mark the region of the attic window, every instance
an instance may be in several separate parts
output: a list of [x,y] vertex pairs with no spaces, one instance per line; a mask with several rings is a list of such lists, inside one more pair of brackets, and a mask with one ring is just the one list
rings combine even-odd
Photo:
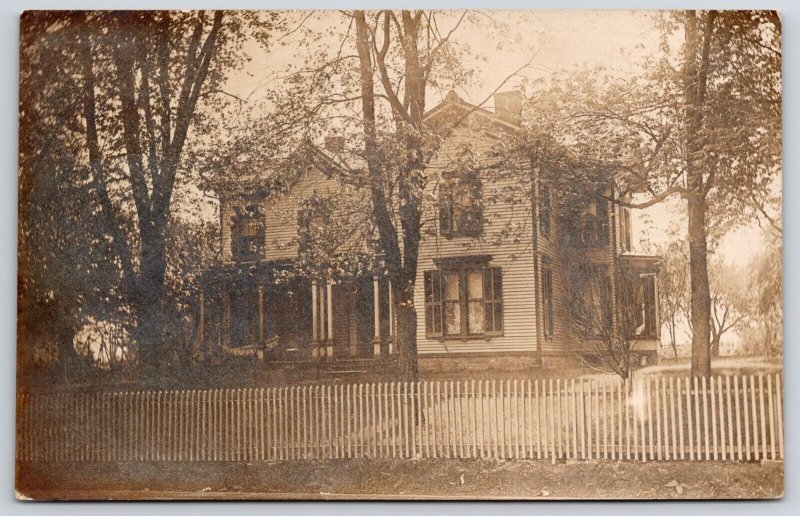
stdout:
[[234,208],[234,214],[231,218],[231,250],[234,260],[240,262],[259,261],[263,256],[265,235],[264,234],[264,220],[260,204],[254,203]]

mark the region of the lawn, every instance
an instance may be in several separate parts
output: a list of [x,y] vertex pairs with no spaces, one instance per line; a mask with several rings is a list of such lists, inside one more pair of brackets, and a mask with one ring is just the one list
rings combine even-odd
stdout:
[[693,462],[674,463],[590,462],[505,461],[441,459],[437,460],[333,460],[327,461],[190,464],[186,463],[64,464],[30,465],[18,469],[17,488],[23,495],[36,499],[150,499],[183,498],[219,499],[364,498],[420,498],[605,499],[687,499],[706,498],[741,499],[782,497],[784,476],[782,462],[745,463]]

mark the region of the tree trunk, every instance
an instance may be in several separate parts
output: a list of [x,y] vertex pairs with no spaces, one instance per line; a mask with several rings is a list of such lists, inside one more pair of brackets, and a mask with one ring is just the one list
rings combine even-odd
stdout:
[[685,66],[684,73],[687,123],[686,132],[686,158],[689,256],[691,299],[692,348],[691,371],[692,376],[711,376],[710,348],[710,329],[711,307],[707,259],[706,218],[706,196],[709,185],[704,184],[704,169],[701,162],[702,152],[702,132],[705,92],[709,66],[709,49],[714,13],[707,13],[702,41],[698,26],[699,19],[695,11],[687,11],[685,24],[686,44]]
[[137,315],[137,337],[140,364],[144,378],[152,378],[159,373],[162,365],[168,365],[169,356],[164,356],[164,341],[171,341],[164,331],[168,326],[168,311],[165,305],[166,290],[164,281],[166,272],[165,239],[165,230],[151,225],[150,229],[142,232],[140,273],[136,291],[134,309]]
[[691,296],[692,352],[691,371],[693,376],[710,376],[711,372],[710,353],[710,344],[711,328],[710,321],[711,305],[707,263],[707,245],[705,227],[705,199],[698,199],[699,195],[690,195],[688,202],[689,206],[689,257]]
[[674,312],[669,323],[670,337],[670,344],[673,351],[674,357],[676,360],[678,357],[678,352],[676,338],[676,324]]
[[715,332],[711,339],[710,348],[710,355],[714,357],[718,357],[720,352],[720,344],[721,336]]
[[[398,185],[400,201],[400,229],[403,233],[403,251],[401,255],[398,228],[392,218],[393,199],[386,192],[386,169],[377,135],[372,54],[373,42],[370,38],[370,31],[364,11],[353,11],[356,27],[356,41],[359,63],[365,154],[368,168],[373,220],[378,231],[379,247],[393,286],[396,302],[398,350],[401,375],[412,381],[418,378],[416,339],[416,311],[413,302],[420,234],[421,178],[419,173],[422,167],[422,142],[417,129],[401,122],[397,136],[404,138],[406,146],[406,160],[399,170]],[[405,51],[406,69],[410,68],[417,72],[406,76],[407,95],[411,98],[410,106],[411,118],[421,123],[424,110],[424,89],[419,82],[420,78],[415,34],[410,36],[407,30],[416,30],[416,21],[404,12],[403,19],[407,34],[403,43]],[[385,20],[388,35],[388,16]]]
[[417,323],[417,315],[413,300],[413,283],[410,288],[394,285],[401,282],[393,282],[394,296],[397,301],[396,311],[397,323],[397,340],[399,359],[399,371],[402,377],[410,381],[417,381],[419,377],[417,354],[417,341],[416,337]]

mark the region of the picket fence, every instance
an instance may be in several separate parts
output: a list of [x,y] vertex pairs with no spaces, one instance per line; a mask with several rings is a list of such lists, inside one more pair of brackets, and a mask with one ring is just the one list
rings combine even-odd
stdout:
[[784,456],[781,376],[777,374],[702,378],[674,377],[644,378],[629,382],[585,379],[428,381],[298,386],[275,388],[35,394],[18,395],[17,461],[21,461],[241,461],[361,458],[448,458],[657,460],[782,460]]

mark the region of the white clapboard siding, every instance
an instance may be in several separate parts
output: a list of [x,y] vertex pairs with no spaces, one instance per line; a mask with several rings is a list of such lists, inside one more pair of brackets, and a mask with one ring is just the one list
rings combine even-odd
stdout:
[[[512,178],[483,180],[484,220],[482,235],[477,238],[458,237],[446,238],[439,234],[438,211],[435,202],[427,208],[428,224],[420,246],[415,296],[415,305],[419,314],[417,329],[419,355],[458,353],[514,352],[530,352],[536,350],[536,306],[534,280],[533,254],[531,245],[530,198],[522,197]],[[502,268],[503,294],[503,335],[482,339],[464,341],[459,339],[442,341],[437,338],[427,338],[425,333],[424,272],[436,269],[435,259],[480,254],[492,255],[490,266]],[[428,169],[427,199],[437,199],[439,181],[432,176],[448,169],[457,146],[466,142],[480,152],[486,152],[493,143],[465,129],[452,134]],[[497,242],[495,237],[508,227],[516,227],[515,233]],[[510,187],[516,191],[511,200],[504,199]],[[485,202],[493,198],[499,201],[494,203]]]
[[[292,185],[288,193],[257,202],[262,203],[265,221],[265,238],[266,260],[279,260],[296,258],[297,252],[296,242],[297,232],[297,216],[300,203],[314,193],[325,196],[336,194],[342,188],[336,180],[328,177],[318,168],[311,168]],[[222,238],[223,260],[228,263],[232,260],[231,247],[231,217],[234,206],[240,206],[253,201],[248,201],[238,198],[232,198],[221,201],[221,232]]]

